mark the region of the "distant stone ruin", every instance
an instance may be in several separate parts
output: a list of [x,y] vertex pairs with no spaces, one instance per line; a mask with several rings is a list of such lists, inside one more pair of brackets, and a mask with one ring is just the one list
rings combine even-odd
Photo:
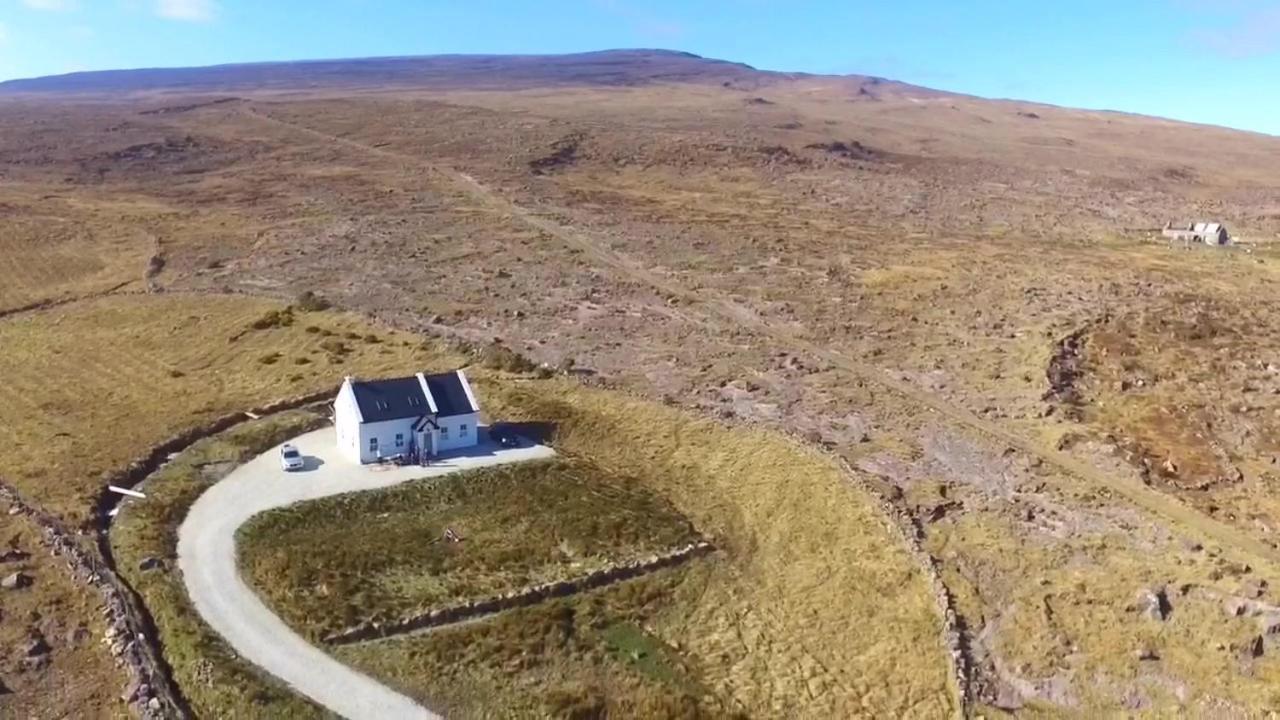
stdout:
[[1209,245],[1228,245],[1231,241],[1231,237],[1224,224],[1217,222],[1201,222],[1197,223],[1168,223],[1163,230],[1163,236],[1172,240],[1180,240],[1188,244],[1193,242]]

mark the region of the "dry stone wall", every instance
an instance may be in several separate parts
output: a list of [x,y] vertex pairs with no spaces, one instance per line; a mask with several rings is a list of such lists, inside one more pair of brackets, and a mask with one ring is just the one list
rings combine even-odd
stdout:
[[121,697],[143,718],[189,718],[191,714],[172,680],[156,643],[154,630],[147,615],[132,592],[113,570],[94,554],[83,547],[76,534],[68,530],[55,518],[26,502],[11,485],[0,481],[0,500],[7,504],[11,513],[26,516],[41,530],[40,542],[55,556],[64,560],[74,580],[97,591],[102,596],[104,620],[107,628],[103,638],[116,662],[125,672],[128,680]]
[[549,599],[568,596],[647,574],[663,568],[678,565],[694,557],[714,551],[713,545],[706,541],[699,541],[667,552],[609,566],[576,578],[539,584],[497,595],[428,611],[405,619],[388,623],[369,622],[326,636],[324,642],[335,645],[345,645],[374,640],[450,624],[519,607],[530,606]]

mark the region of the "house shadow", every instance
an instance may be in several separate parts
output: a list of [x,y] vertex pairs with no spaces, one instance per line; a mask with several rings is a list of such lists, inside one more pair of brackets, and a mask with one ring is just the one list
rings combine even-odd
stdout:
[[509,450],[520,448],[528,448],[534,445],[547,444],[554,435],[556,426],[553,422],[503,422],[494,424],[504,433],[513,436],[518,443],[513,446],[505,446],[490,437],[492,426],[483,428],[483,433],[479,442],[474,446],[448,451],[431,458],[426,465],[436,467],[452,467],[451,460],[459,458],[492,457]]
[[494,424],[515,435],[521,442],[521,448],[531,443],[538,444],[548,444],[553,438],[557,429],[556,423],[548,421],[529,421],[525,422],[502,422]]

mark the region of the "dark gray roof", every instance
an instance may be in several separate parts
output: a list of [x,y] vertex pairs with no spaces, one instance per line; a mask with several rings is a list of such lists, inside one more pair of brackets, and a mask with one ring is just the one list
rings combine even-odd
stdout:
[[473,407],[463,386],[461,378],[457,372],[451,372],[425,376],[429,390],[436,405],[440,418],[477,412],[478,408]]
[[[411,377],[364,381],[352,381],[351,386],[364,423],[369,423],[426,416],[431,413],[430,404],[417,377]],[[440,418],[478,412],[478,408],[472,405],[457,371],[432,375],[425,375],[425,379]]]
[[430,413],[430,408],[417,377],[412,377],[365,381],[354,381],[351,386],[364,423],[369,423],[423,416]]

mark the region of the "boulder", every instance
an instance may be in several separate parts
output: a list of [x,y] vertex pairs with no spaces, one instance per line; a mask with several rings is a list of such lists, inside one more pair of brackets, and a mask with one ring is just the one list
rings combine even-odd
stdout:
[[164,560],[158,557],[150,556],[140,561],[138,566],[140,571],[147,572],[160,569],[164,567]]
[[127,703],[132,703],[141,701],[151,696],[151,692],[150,687],[144,682],[137,678],[133,678],[129,683],[121,695],[121,700]]
[[89,629],[83,625],[81,625],[67,631],[65,638],[67,646],[80,646],[89,640],[91,636]]
[[1173,609],[1166,588],[1160,586],[1159,588],[1149,589],[1139,591],[1137,601],[1130,608],[1143,614],[1152,619],[1163,621],[1168,619]]
[[1265,579],[1251,580],[1242,583],[1240,592],[1245,598],[1255,599],[1263,597],[1266,593],[1269,585]]
[[43,635],[38,633],[33,633],[24,646],[24,656],[30,658],[35,658],[44,656],[49,654],[52,649],[48,644]]
[[1024,700],[1021,694],[1014,688],[1007,683],[1001,682],[998,689],[996,696],[993,701],[993,705],[997,708],[1009,713],[1014,713],[1019,710],[1024,706]]
[[32,577],[20,571],[12,573],[0,580],[0,588],[8,590],[14,590],[29,587],[32,583]]
[[0,563],[18,562],[23,561],[29,558],[30,554],[24,551],[14,548],[12,548],[0,554]]
[[1255,658],[1261,657],[1265,651],[1265,644],[1263,636],[1259,635],[1249,642],[1246,648],[1246,652],[1248,656]]

